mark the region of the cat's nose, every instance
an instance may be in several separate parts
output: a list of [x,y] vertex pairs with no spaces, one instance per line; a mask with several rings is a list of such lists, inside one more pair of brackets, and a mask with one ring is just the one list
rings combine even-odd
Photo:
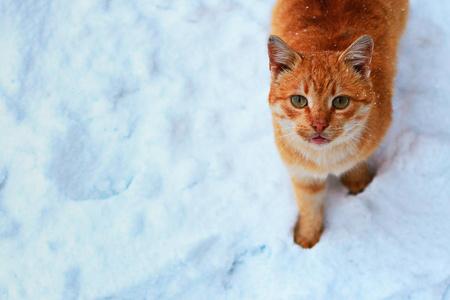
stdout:
[[321,122],[313,122],[311,125],[319,134],[323,132],[323,131],[328,125],[328,124]]

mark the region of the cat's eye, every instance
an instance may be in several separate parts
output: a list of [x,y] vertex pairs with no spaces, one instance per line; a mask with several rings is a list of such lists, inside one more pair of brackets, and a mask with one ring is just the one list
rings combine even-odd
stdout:
[[308,102],[306,98],[304,96],[294,95],[295,96],[291,96],[291,102],[295,107],[299,108],[303,108],[303,107],[307,106]]
[[333,101],[332,103],[333,107],[337,108],[338,109],[343,109],[349,105],[350,99],[347,97],[336,97]]

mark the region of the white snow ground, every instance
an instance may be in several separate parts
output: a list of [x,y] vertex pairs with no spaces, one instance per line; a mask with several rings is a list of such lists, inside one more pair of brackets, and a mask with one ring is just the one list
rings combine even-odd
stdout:
[[327,202],[326,229],[319,243],[311,250],[303,250],[292,242],[292,229],[297,213],[288,177],[274,146],[267,100],[269,77],[266,44],[273,1],[254,0],[62,1],[26,1],[1,0],[0,8],[0,299],[450,299],[450,56],[450,1],[412,0],[407,30],[401,43],[396,95],[394,99],[395,120],[384,143],[372,160],[378,171],[371,185],[359,196],[349,196],[336,179],[331,178]]

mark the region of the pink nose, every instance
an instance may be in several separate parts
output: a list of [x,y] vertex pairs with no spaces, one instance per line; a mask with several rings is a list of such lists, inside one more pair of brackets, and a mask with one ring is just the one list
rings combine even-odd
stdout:
[[320,134],[328,125],[329,124],[323,123],[314,122],[311,124],[314,129]]

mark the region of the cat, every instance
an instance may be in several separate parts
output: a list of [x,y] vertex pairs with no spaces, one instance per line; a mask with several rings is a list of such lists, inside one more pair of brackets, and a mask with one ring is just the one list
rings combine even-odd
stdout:
[[326,187],[326,180],[329,173],[340,177],[342,182],[352,194],[359,193],[371,182],[372,178],[366,162],[380,144],[391,122],[393,85],[396,68],[396,48],[407,21],[408,0],[278,0],[274,7],[268,47],[271,77],[269,103],[272,115],[276,146],[290,176],[300,213],[294,232],[294,242],[305,248],[311,248],[319,241],[323,228],[323,209]]

